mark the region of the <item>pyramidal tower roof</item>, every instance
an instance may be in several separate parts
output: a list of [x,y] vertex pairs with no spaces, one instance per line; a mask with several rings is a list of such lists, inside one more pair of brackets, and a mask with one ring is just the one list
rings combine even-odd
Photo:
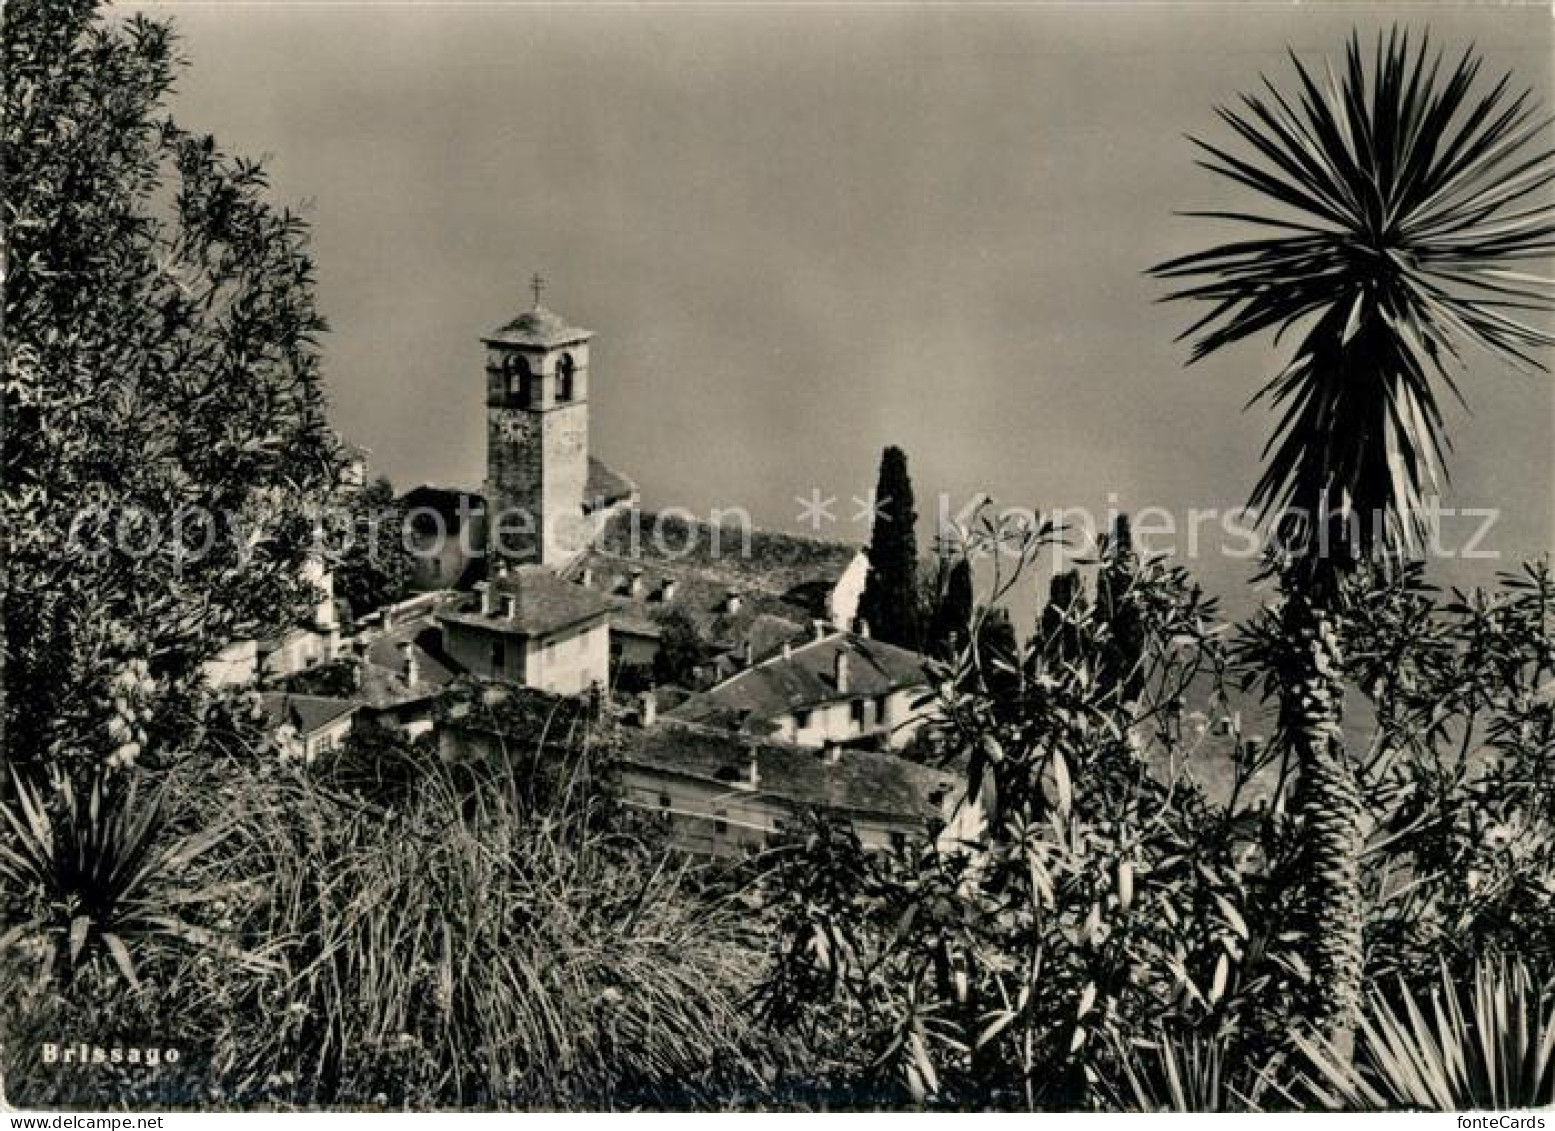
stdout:
[[489,343],[550,348],[584,341],[592,337],[594,331],[570,325],[566,319],[542,306],[537,305],[508,322],[483,339]]

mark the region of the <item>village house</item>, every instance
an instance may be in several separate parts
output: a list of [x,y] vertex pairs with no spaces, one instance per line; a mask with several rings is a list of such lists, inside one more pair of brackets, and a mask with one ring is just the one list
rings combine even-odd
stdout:
[[440,633],[430,618],[440,605],[426,598],[416,598],[396,606],[387,606],[369,617],[363,630],[335,660],[292,673],[280,688],[262,693],[261,700],[285,752],[310,761],[339,747],[360,722],[373,722],[417,737],[433,729],[435,704],[456,675],[433,652]]
[[706,691],[693,696],[665,715],[670,719],[772,737],[805,747],[869,744],[891,749],[905,746],[932,713],[931,690],[923,656],[856,632],[833,631],[818,623],[811,641],[784,645],[775,654],[760,659]]
[[669,513],[652,513],[633,508],[616,511],[589,546],[562,575],[603,594],[612,606],[612,656],[617,669],[648,666],[658,652],[664,618],[672,609],[684,614],[710,652],[710,675],[728,672],[752,654],[765,654],[785,642],[805,638],[815,618],[845,624],[854,619],[868,569],[867,557],[855,546],[790,534],[752,529],[737,523],[708,523]]
[[[648,696],[644,713],[631,723],[606,723],[599,740],[608,747],[617,796],[623,804],[662,823],[674,844],[687,851],[726,857],[762,847],[815,812],[850,825],[868,850],[888,849],[929,839],[959,826],[963,781],[955,772],[923,765],[888,752],[832,748],[816,750],[657,717]],[[537,741],[552,743],[558,756],[571,751],[564,737],[592,708],[576,700],[562,700],[522,688],[490,689],[503,705],[498,713],[458,711],[439,731],[440,755],[447,761],[501,764],[501,750],[520,737],[527,750]]]
[[433,729],[436,703],[443,690],[457,677],[427,646],[426,637],[438,638],[438,629],[424,620],[413,620],[402,624],[391,623],[363,645],[360,662],[355,666],[356,685],[350,697],[364,706],[364,716],[401,730],[411,737],[417,737]]
[[478,678],[506,682],[563,695],[578,695],[609,681],[609,606],[597,593],[563,580],[541,566],[522,566],[503,570],[492,582],[478,582],[474,596],[436,614],[443,629],[443,652],[461,669]]
[[866,849],[894,848],[930,837],[953,818],[961,784],[958,776],[884,752],[833,747],[819,751],[665,719],[624,733],[616,764],[619,795],[625,804],[663,819],[679,847],[712,855],[731,855],[765,846],[777,833],[794,828],[808,811],[847,821]]
[[425,592],[469,588],[484,576],[484,551],[486,543],[485,500],[479,491],[471,488],[425,483],[404,492],[398,499],[406,520],[406,541],[411,557],[411,572],[408,584],[412,590]]
[[277,691],[261,693],[260,699],[282,757],[299,759],[311,763],[321,755],[338,750],[350,733],[361,704],[340,698]]

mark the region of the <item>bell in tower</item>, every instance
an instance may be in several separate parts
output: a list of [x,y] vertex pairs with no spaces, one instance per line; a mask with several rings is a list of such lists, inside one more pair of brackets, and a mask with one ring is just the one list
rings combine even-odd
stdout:
[[576,327],[539,304],[542,281],[535,276],[535,305],[483,339],[486,349],[488,551],[499,561],[561,567],[585,544],[588,534],[583,510],[589,475],[588,414],[588,352],[592,331]]

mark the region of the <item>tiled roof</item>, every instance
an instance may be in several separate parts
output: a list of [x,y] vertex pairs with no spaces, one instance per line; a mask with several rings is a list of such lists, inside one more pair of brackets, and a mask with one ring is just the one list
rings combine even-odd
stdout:
[[407,490],[398,496],[397,501],[407,512],[424,508],[435,512],[442,518],[445,530],[452,532],[458,529],[457,521],[461,508],[461,501],[467,501],[464,510],[468,513],[485,513],[485,499],[481,490],[464,486],[423,483]]
[[[468,486],[424,483],[408,489],[397,500],[406,508],[428,508],[440,514],[446,522],[458,514],[460,500],[469,500],[472,504],[465,509],[476,512],[484,512],[486,502],[482,488]],[[636,483],[591,455],[582,503],[586,512],[633,498],[638,489]]]
[[612,469],[596,458],[590,456],[583,502],[585,511],[592,511],[597,506],[606,506],[632,498],[638,491],[637,485],[630,479]]
[[[686,614],[706,641],[734,649],[751,640],[756,654],[808,633],[809,612],[772,594],[759,591],[741,593],[739,611],[727,610],[729,591],[725,584],[698,577],[676,576],[659,571],[644,571],[640,578],[643,594],[637,597],[630,596],[630,576],[615,571],[593,577],[593,586],[612,606],[612,626],[618,630],[643,635],[658,636],[660,621],[672,608]],[[663,596],[663,581],[674,580],[674,598],[666,603]]]
[[[820,640],[793,647],[787,659],[780,654],[760,661],[671,711],[670,717],[693,722],[726,723],[731,719],[759,721],[841,699],[878,696],[902,688],[928,684],[922,655],[854,633],[835,633]],[[848,657],[848,690],[839,692],[835,678],[837,657],[844,652]]]
[[[579,580],[587,570],[592,586],[608,598],[615,610],[612,623],[622,630],[651,635],[664,612],[674,607],[688,616],[707,640],[728,647],[740,647],[750,638],[758,653],[804,631],[811,619],[826,619],[831,591],[861,551],[850,545],[764,531],[743,534],[738,527],[723,528],[633,509],[613,514],[592,547],[568,568],[568,576]],[[674,582],[673,599],[663,600],[664,582]],[[740,599],[736,612],[727,608],[731,597]],[[632,576],[639,580],[639,595],[632,595]],[[779,624],[792,626],[792,631],[777,632]]]
[[305,738],[358,709],[359,704],[348,700],[282,692],[269,692],[261,694],[262,705],[273,726],[292,725]]
[[821,581],[834,585],[860,551],[855,545],[757,529],[743,534],[739,525],[718,526],[672,515],[634,510],[615,515],[595,542],[598,555],[626,563],[722,578],[783,593],[807,582]]
[[914,821],[940,814],[940,800],[961,784],[956,774],[922,765],[892,754],[862,750],[843,750],[834,761],[811,750],[776,743],[753,741],[708,728],[667,720],[647,729],[622,729],[620,757],[623,763],[724,784],[732,791],[748,779],[750,756],[755,754],[759,783],[751,795],[779,798],[800,810],[814,808],[842,814],[873,814]]
[[537,306],[512,319],[483,340],[492,343],[539,346],[546,348],[587,340],[594,332],[582,328],[570,326],[565,319],[545,308]]
[[412,641],[421,681],[440,687],[452,681],[454,673],[424,646],[417,638],[425,632],[437,633],[424,622],[417,622],[402,628],[397,628],[375,638],[368,646],[366,658],[370,665],[397,672],[404,667],[404,656],[400,646],[403,641]]
[[[481,615],[479,596],[473,596],[438,614],[438,619],[445,623],[470,625],[488,630],[532,637],[550,636],[570,627],[605,617],[611,607],[597,592],[559,578],[543,567],[521,566],[490,582],[495,601],[493,614]],[[517,595],[516,615],[510,618],[505,613],[505,595]]]
[[[380,710],[433,698],[455,678],[454,673],[416,640],[417,636],[428,631],[436,633],[425,621],[418,621],[394,629],[373,639],[368,645],[360,671],[360,682],[356,697],[370,707]],[[415,684],[408,683],[405,677],[405,660],[402,645],[409,642],[415,654],[418,678]]]

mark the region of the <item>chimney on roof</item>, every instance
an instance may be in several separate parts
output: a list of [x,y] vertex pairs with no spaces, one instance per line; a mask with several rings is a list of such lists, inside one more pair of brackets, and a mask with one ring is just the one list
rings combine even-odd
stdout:
[[490,583],[486,581],[476,582],[475,589],[480,598],[480,612],[482,616],[492,616],[494,611],[494,594]]
[[753,642],[748,638],[743,642],[742,649],[742,656],[743,666],[747,668],[753,666],[754,660],[754,651]]
[[511,620],[516,620],[518,617],[519,596],[515,593],[506,593],[502,595],[503,597],[505,618]]
[[497,567],[497,579],[505,579],[509,574],[509,563],[505,559],[499,561]]
[[392,629],[394,622],[394,607],[391,605],[384,605],[380,611],[380,625],[382,630],[386,632]]
[[742,603],[742,597],[737,593],[730,592],[727,596],[724,603],[724,613],[731,615],[737,614],[740,611]]
[[791,641],[784,639],[782,646],[782,657],[785,662],[790,660],[792,656],[792,648]]
[[757,745],[753,743],[747,747],[748,758],[747,769],[747,778],[748,788],[753,790],[759,788],[761,779],[759,770],[758,749]]
[[867,639],[870,638],[870,629],[868,621],[862,617],[858,617],[855,622],[855,633],[859,636]]
[[839,743],[833,742],[829,742],[822,748],[822,757],[824,762],[829,765],[837,765],[841,760],[843,748]]
[[839,648],[834,659],[834,679],[836,691],[841,694],[847,694],[850,690],[849,656],[845,648]]
[[634,598],[642,597],[644,590],[644,584],[642,576],[643,572],[641,569],[635,569],[631,571],[629,586],[629,595]]
[[813,639],[818,642],[826,637],[826,622],[820,619],[812,620]]
[[644,728],[649,728],[655,725],[657,720],[657,698],[655,690],[649,689],[640,694],[639,701],[639,724]]
[[660,601],[666,604],[673,602],[677,587],[675,579],[671,578],[666,578],[662,580],[660,588]]
[[409,640],[399,641],[398,646],[402,656],[403,664],[403,675],[407,686],[413,686],[420,682],[419,662],[416,653],[416,647],[413,641]]
[[582,570],[579,579],[581,585],[586,588],[592,588],[593,584],[593,570],[589,567],[585,566]]

